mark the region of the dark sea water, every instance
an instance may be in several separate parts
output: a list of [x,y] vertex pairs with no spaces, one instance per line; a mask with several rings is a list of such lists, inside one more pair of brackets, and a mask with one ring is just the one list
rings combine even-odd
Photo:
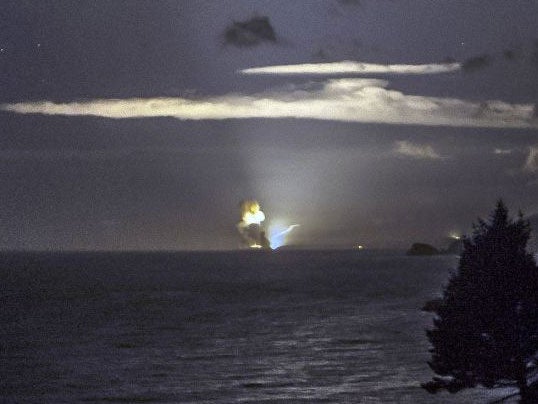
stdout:
[[478,389],[456,394],[428,395],[419,384],[430,379],[428,344],[424,331],[431,323],[433,315],[419,311],[424,302],[439,295],[457,261],[456,256],[408,257],[402,255],[347,251],[243,251],[203,253],[3,253],[0,257],[0,401],[4,403],[148,402],[187,403],[283,402],[288,403],[462,403],[485,402],[505,393]]

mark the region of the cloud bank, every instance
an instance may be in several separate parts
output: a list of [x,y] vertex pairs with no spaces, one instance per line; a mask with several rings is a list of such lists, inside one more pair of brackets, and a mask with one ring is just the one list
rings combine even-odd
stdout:
[[429,145],[424,145],[414,144],[410,142],[406,141],[397,141],[395,144],[394,152],[400,155],[417,159],[437,160],[443,158]]
[[392,64],[388,65],[365,63],[354,61],[342,61],[340,62],[303,64],[266,66],[239,70],[239,73],[246,74],[253,74],[296,75],[306,74],[311,75],[330,75],[353,74],[432,74],[452,72],[461,69],[461,63],[422,64],[420,65],[398,64]]
[[263,92],[250,95],[234,94],[197,99],[177,98],[163,98],[99,99],[79,102],[56,103],[48,101],[15,103],[0,105],[1,110],[22,114],[32,114],[78,116],[94,116],[115,119],[170,117],[182,120],[209,120],[267,118],[279,119],[290,118],[372,123],[466,127],[538,128],[538,119],[533,115],[534,104],[511,104],[501,101],[476,102],[454,98],[446,98],[411,95],[387,88],[388,81],[377,79],[340,78],[304,87],[291,87],[269,92]]

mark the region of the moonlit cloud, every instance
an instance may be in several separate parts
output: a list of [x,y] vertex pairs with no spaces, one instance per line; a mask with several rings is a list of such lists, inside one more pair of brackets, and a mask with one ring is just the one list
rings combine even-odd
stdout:
[[326,81],[315,86],[291,87],[248,95],[234,94],[198,99],[176,98],[163,98],[99,99],[80,102],[56,103],[48,101],[1,104],[1,110],[24,114],[63,115],[68,116],[95,116],[114,119],[171,117],[183,120],[210,120],[264,118],[289,118],[355,122],[375,122],[379,123],[465,127],[538,128],[538,120],[533,116],[534,106],[530,104],[512,104],[501,101],[477,102],[459,99],[410,95],[388,88],[388,81],[377,79],[340,78]]
[[533,173],[538,171],[538,145],[534,146],[529,147],[528,155],[527,156],[524,167],[524,170],[529,172],[533,172]]
[[461,68],[461,64],[457,63],[427,64],[416,65],[402,64],[392,64],[388,65],[367,63],[352,61],[343,61],[339,62],[301,64],[291,65],[280,65],[251,68],[240,70],[239,73],[246,74],[264,74],[287,75],[299,75],[303,74],[314,75],[329,75],[352,74],[429,74],[444,73],[456,71]]
[[429,145],[424,145],[416,144],[406,141],[397,141],[394,148],[394,152],[400,155],[417,159],[423,159],[436,160],[443,158]]

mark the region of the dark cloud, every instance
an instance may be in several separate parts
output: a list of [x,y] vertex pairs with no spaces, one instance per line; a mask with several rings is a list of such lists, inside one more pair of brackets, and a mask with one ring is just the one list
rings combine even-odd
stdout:
[[240,47],[247,47],[256,46],[264,42],[270,42],[275,43],[277,40],[275,32],[270,22],[268,17],[254,17],[248,20],[239,22],[235,22],[225,30],[224,35],[226,44],[228,44]]
[[319,48],[317,51],[312,54],[313,58],[316,60],[328,60],[328,57],[326,52],[323,48]]
[[517,55],[515,51],[510,49],[507,49],[503,51],[503,57],[507,60],[511,60],[511,61],[516,59],[517,57]]
[[535,39],[533,43],[533,45],[532,56],[531,56],[534,63],[538,64],[538,39]]
[[336,0],[336,3],[329,3],[328,11],[329,15],[333,16],[338,18],[343,17],[349,14],[351,8],[359,8],[362,4],[361,0]]
[[359,6],[361,4],[361,0],[338,0],[339,3],[343,5]]
[[468,72],[473,72],[484,68],[490,65],[492,61],[492,57],[486,54],[466,59],[462,64],[463,71]]

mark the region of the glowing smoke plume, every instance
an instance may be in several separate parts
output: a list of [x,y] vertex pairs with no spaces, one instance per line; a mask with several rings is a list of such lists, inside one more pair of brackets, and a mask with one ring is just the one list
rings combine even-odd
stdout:
[[270,245],[265,233],[262,223],[265,219],[265,214],[261,211],[259,203],[254,200],[245,200],[240,204],[241,214],[241,220],[238,224],[237,227],[245,244],[252,248],[269,248]]
[[258,202],[253,200],[247,200],[242,202],[241,206],[242,214],[242,220],[246,225],[255,224],[260,225],[265,219],[265,214],[260,210],[260,206]]

